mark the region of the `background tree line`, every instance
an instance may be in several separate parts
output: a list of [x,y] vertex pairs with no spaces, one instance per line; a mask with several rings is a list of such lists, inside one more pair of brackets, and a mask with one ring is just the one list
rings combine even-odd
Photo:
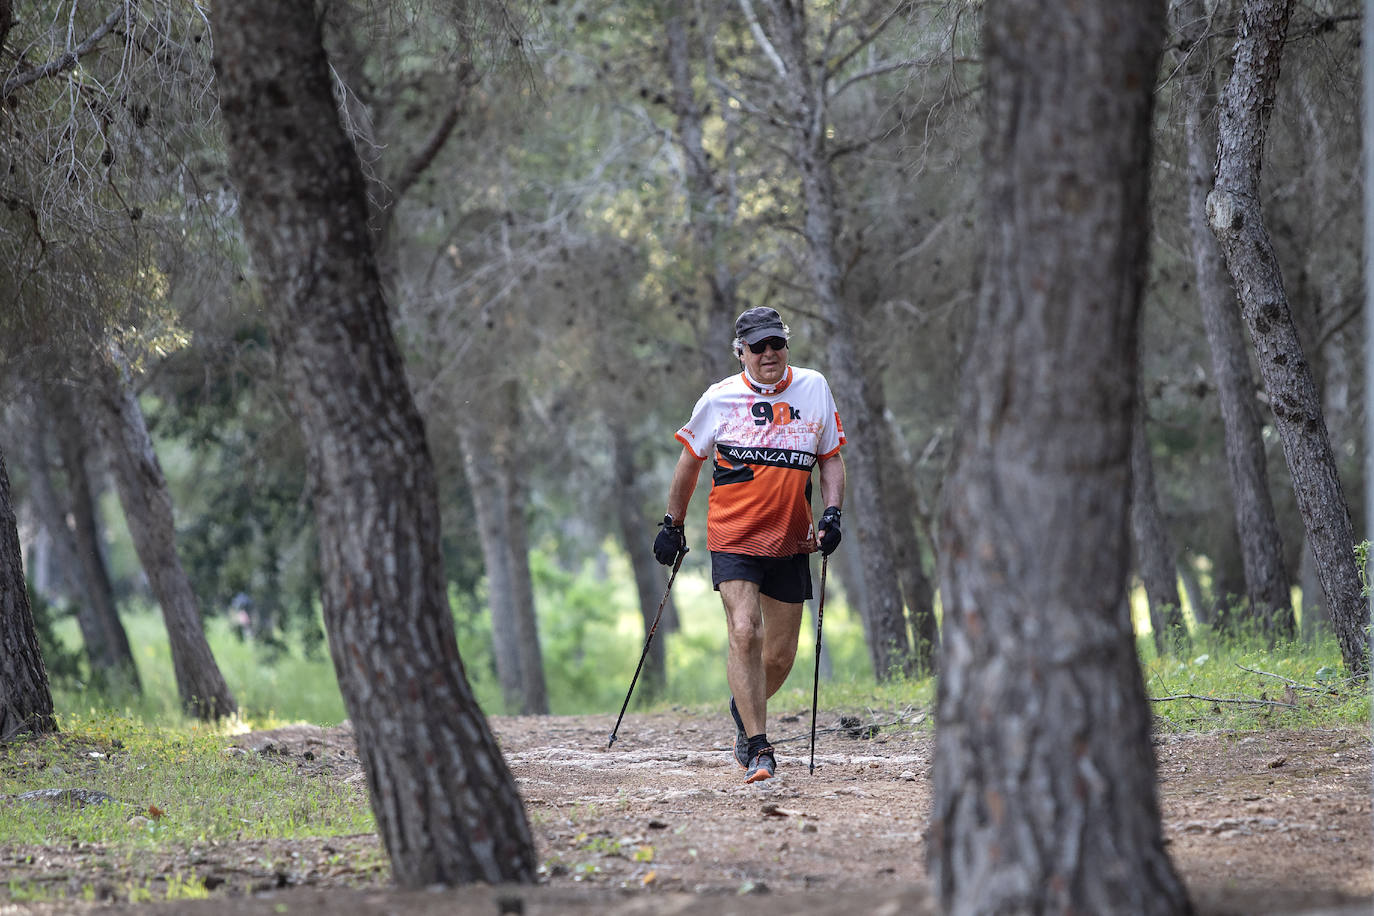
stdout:
[[[798,358],[836,374],[842,413],[865,447],[853,452],[855,543],[838,572],[865,625],[877,676],[932,670],[935,645],[934,519],[954,426],[958,365],[977,283],[972,203],[977,186],[981,64],[976,3],[852,4],[802,8],[584,3],[460,20],[444,5],[330,7],[321,20],[346,124],[367,178],[371,225],[409,376],[436,456],[450,583],[471,594],[484,576],[496,665],[509,709],[544,710],[528,559],[531,543],[551,542],[566,561],[618,544],[633,560],[641,604],[651,614],[658,581],[640,542],[662,492],[666,439],[700,388],[731,369],[723,344],[734,313],[756,302],[778,305],[798,329]],[[251,290],[217,123],[205,17],[158,5],[123,17],[49,3],[12,20],[7,32],[6,244],[12,265],[9,425],[36,578],[46,594],[75,596],[95,671],[129,672],[100,561],[97,496],[114,482],[131,520],[144,518],[137,472],[106,474],[164,435],[185,441],[195,457],[174,546],[168,520],[139,525],[143,568],[187,567],[187,576],[148,576],[162,606],[189,619],[248,595],[264,621],[310,627],[319,582],[301,442],[286,421],[287,392],[274,372],[260,295]],[[1302,584],[1304,636],[1323,633],[1329,620],[1276,421],[1205,212],[1237,10],[1178,2],[1157,90],[1150,279],[1144,311],[1142,451],[1156,495],[1135,500],[1158,521],[1137,529],[1138,567],[1162,636],[1179,625],[1178,571],[1200,624],[1289,634],[1296,623],[1288,587]],[[1260,196],[1347,503],[1361,504],[1357,208],[1339,189],[1358,183],[1353,6],[1326,3],[1300,10],[1285,47]],[[120,420],[117,397],[95,418],[96,394],[119,389],[141,397]],[[219,695],[217,685],[188,685],[198,695]]]

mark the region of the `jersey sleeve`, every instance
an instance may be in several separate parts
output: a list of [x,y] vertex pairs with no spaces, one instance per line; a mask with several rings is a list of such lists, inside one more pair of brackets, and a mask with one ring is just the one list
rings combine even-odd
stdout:
[[709,390],[697,401],[689,421],[676,432],[675,438],[692,451],[697,458],[704,459],[709,456],[714,446],[716,428],[715,413]]
[[829,458],[839,451],[840,447],[846,443],[846,439],[836,404],[827,381],[824,385],[825,417],[817,445],[817,456],[821,459]]

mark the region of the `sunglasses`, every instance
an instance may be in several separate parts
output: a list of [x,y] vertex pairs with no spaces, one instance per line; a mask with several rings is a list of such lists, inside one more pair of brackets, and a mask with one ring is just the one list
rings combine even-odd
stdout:
[[770,348],[775,351],[782,351],[788,347],[788,340],[782,337],[770,337],[748,345],[750,350],[754,354],[761,354]]

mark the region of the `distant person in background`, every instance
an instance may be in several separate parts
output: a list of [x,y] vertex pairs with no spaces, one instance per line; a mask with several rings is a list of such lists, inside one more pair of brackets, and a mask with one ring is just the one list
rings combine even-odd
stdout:
[[[775,753],[766,735],[767,701],[785,681],[796,657],[803,601],[813,596],[809,554],[818,550],[827,556],[839,545],[846,474],[839,450],[846,440],[829,384],[818,371],[789,365],[790,330],[775,309],[757,306],[742,313],[736,321],[733,348],[743,370],[711,386],[699,399],[688,422],[675,435],[684,446],[669,488],[666,513],[653,547],[657,561],[670,566],[687,547],[683,523],[704,461],[714,454],[713,485],[708,499],[707,542],[711,554],[713,586],[720,592],[726,616],[729,645],[726,674],[732,694],[729,705],[735,726],[734,755],[748,783],[772,778],[776,769]],[[818,464],[824,509],[817,532],[811,521],[812,468]]]

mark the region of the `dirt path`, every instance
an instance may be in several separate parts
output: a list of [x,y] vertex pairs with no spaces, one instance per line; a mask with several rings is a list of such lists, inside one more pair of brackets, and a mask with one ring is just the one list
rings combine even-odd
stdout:
[[[193,872],[216,886],[210,901],[176,908],[194,914],[446,913],[613,914],[930,913],[923,834],[930,807],[932,735],[918,720],[884,724],[871,735],[863,728],[829,728],[820,735],[814,776],[807,773],[809,712],[795,712],[778,722],[779,777],[746,787],[729,751],[728,719],[679,713],[628,716],[612,753],[605,748],[611,722],[604,717],[494,719],[494,727],[527,804],[542,866],[539,887],[402,894],[387,888],[385,869],[358,872],[346,863],[376,850],[375,837],[220,846],[198,851]],[[1157,741],[1166,838],[1201,912],[1212,914],[1370,912],[1374,889],[1374,847],[1371,842],[1371,749],[1369,735],[1354,729],[1166,736]],[[314,767],[323,778],[351,780],[365,797],[347,729],[294,728],[236,738],[237,746],[260,754],[265,766]],[[79,889],[80,869],[58,851],[45,850],[41,861]],[[3,887],[22,871],[11,860],[25,851],[10,849],[0,868],[0,914],[7,914]],[[75,913],[92,907],[74,905],[34,907],[36,912]],[[148,862],[148,875],[154,876],[188,864]],[[146,910],[106,903],[102,912]],[[21,872],[32,881],[35,864]]]

